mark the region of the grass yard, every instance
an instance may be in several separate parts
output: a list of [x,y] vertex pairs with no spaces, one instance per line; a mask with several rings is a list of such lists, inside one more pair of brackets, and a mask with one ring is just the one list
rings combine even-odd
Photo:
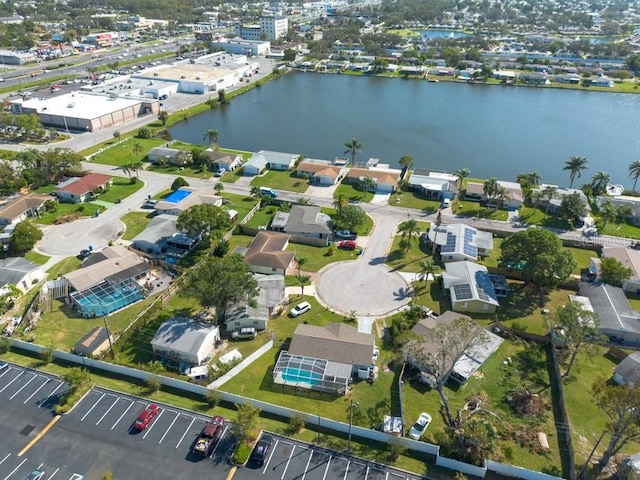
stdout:
[[260,187],[269,187],[274,189],[300,193],[304,193],[308,187],[308,181],[295,175],[295,171],[281,171],[269,170],[262,175],[255,177],[251,182],[251,186]]
[[247,223],[247,226],[252,228],[269,227],[274,216],[279,210],[279,207],[275,205],[268,205],[258,209],[255,213]]
[[479,202],[464,200],[459,200],[457,203],[457,208],[455,212],[458,215],[462,215],[468,217],[474,217],[490,219],[504,221],[508,221],[508,212],[505,210],[483,207]]
[[354,202],[370,202],[374,196],[374,192],[364,192],[356,187],[358,186],[350,183],[349,184],[347,179],[344,179],[337,187],[334,192],[333,198],[335,199],[340,195],[344,195],[349,201]]
[[598,257],[598,253],[594,250],[577,248],[575,247],[564,247],[571,252],[573,257],[577,264],[576,267],[572,273],[575,275],[580,275],[582,271],[588,268],[591,258]]
[[[359,235],[365,236],[370,234],[373,229],[374,225],[373,219],[368,215],[366,215],[365,223],[361,226],[355,229],[355,233]],[[321,212],[326,214],[333,218],[337,213],[336,209],[327,207],[321,207]]]
[[175,165],[162,166],[153,164],[148,164],[147,170],[158,173],[167,174],[178,176],[205,179],[213,177],[214,173],[207,169],[204,169],[198,166],[192,165],[187,165],[183,167],[179,167]]
[[141,212],[133,211],[126,214],[119,219],[125,224],[125,232],[122,238],[125,240],[131,240],[141,233],[147,226],[153,217],[155,212]]
[[[166,141],[161,139],[141,139],[132,137],[122,142],[121,144],[113,146],[94,156],[91,161],[97,163],[119,167],[132,161],[137,160],[141,161],[145,159],[148,151],[152,148],[166,143]],[[135,155],[133,149],[136,142],[141,146],[141,150],[139,154]]]
[[252,210],[257,204],[259,200],[250,196],[247,196],[229,193],[223,191],[220,195],[225,199],[229,200],[231,202],[225,206],[238,212],[238,221],[244,219],[250,210]]
[[112,185],[108,191],[99,194],[98,199],[102,201],[113,203],[117,203],[117,201],[126,198],[142,188],[144,185],[142,181],[137,181],[133,183],[127,178],[114,176]]
[[501,252],[500,246],[504,239],[499,237],[494,236],[493,241],[493,249],[488,257],[485,257],[478,261],[478,263],[484,265],[488,267],[498,267],[500,262]]
[[317,272],[328,264],[340,261],[351,260],[358,260],[359,258],[355,251],[343,250],[337,248],[333,248],[333,255],[327,254],[331,251],[331,247],[319,247],[294,243],[289,243],[286,250],[296,252],[296,256],[307,258],[308,262],[304,266],[304,271],[313,272]]
[[37,252],[33,251],[28,251],[24,256],[24,258],[36,264],[40,265],[44,265],[50,258],[49,256],[41,254]]
[[394,194],[390,196],[389,204],[397,207],[401,207],[420,210],[426,212],[436,212],[440,207],[441,202],[437,199],[435,200],[431,197],[427,197],[421,193],[416,191],[406,191],[398,195]]
[[56,203],[55,211],[45,213],[36,218],[37,223],[45,225],[52,225],[58,219],[65,216],[69,216],[90,217],[95,215],[96,211],[103,212],[107,209],[103,206],[90,202],[85,203],[76,204],[64,203]]
[[57,278],[60,275],[76,270],[80,268],[81,260],[77,257],[68,257],[52,266],[47,272],[48,273],[47,278],[50,280]]
[[[418,238],[414,239],[408,251],[404,252],[400,249],[401,236],[398,235],[394,237],[390,251],[384,262],[394,270],[410,272],[420,272],[419,262],[432,258],[432,253],[430,248]],[[420,231],[427,231],[430,225],[428,222],[418,222]]]
[[571,225],[565,220],[549,214],[545,214],[544,211],[539,208],[528,207],[523,205],[518,214],[520,221],[525,224],[542,226],[550,228],[556,228],[564,230],[571,230]]
[[[622,223],[610,222],[603,228],[605,229],[600,228],[598,232],[602,235],[609,235],[618,237],[622,237],[634,239],[640,239],[640,227],[635,226],[627,223]],[[597,218],[597,225],[602,225],[601,219]]]

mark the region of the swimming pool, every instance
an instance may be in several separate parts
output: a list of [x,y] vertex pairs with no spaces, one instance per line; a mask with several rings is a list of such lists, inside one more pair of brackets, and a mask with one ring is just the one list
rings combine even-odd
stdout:
[[304,369],[288,368],[282,374],[282,379],[286,382],[292,384],[300,384],[302,383],[310,385],[315,385],[321,381],[321,375],[315,372],[312,372]]
[[184,200],[186,198],[193,193],[192,191],[188,190],[179,189],[173,192],[164,199],[164,201],[177,204]]

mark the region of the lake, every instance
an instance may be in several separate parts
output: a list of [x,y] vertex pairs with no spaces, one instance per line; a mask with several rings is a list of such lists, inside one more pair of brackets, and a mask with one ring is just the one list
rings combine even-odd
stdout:
[[504,180],[515,180],[516,174],[535,170],[541,173],[543,182],[568,186],[568,174],[562,170],[564,162],[575,154],[589,158],[589,168],[575,184],[587,183],[596,171],[608,171],[612,182],[632,186],[626,167],[633,161],[640,160],[640,95],[567,90],[442,82],[329,74],[293,73],[234,98],[230,104],[207,112],[169,128],[172,138],[203,144],[203,135],[209,128],[220,131],[220,144],[224,147],[252,151],[263,149],[301,154],[309,158],[330,159],[344,155],[344,143],[356,136],[364,146],[355,161],[365,161],[371,157],[395,166],[403,155],[413,155],[417,167],[452,172],[461,168],[469,168],[473,177],[485,178],[491,176]]

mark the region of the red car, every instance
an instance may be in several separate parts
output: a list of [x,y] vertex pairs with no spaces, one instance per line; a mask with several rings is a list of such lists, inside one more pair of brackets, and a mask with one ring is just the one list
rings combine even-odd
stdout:
[[357,247],[357,242],[352,240],[345,240],[340,242],[339,242],[338,246],[340,249],[349,250],[355,250]]
[[161,410],[158,406],[154,404],[150,404],[141,412],[133,424],[134,428],[140,431],[144,430],[150,423],[153,419]]

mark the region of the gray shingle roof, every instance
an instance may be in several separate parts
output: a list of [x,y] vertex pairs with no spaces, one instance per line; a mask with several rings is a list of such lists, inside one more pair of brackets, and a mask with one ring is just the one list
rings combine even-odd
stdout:
[[159,349],[170,350],[184,353],[197,354],[208,334],[213,330],[218,328],[217,326],[205,323],[192,319],[184,317],[174,317],[162,323],[152,340],[151,344]]
[[306,206],[296,205],[291,208],[284,231],[288,233],[304,232],[310,234],[315,233],[327,235],[331,233],[331,220],[328,215],[321,213],[319,206]]

